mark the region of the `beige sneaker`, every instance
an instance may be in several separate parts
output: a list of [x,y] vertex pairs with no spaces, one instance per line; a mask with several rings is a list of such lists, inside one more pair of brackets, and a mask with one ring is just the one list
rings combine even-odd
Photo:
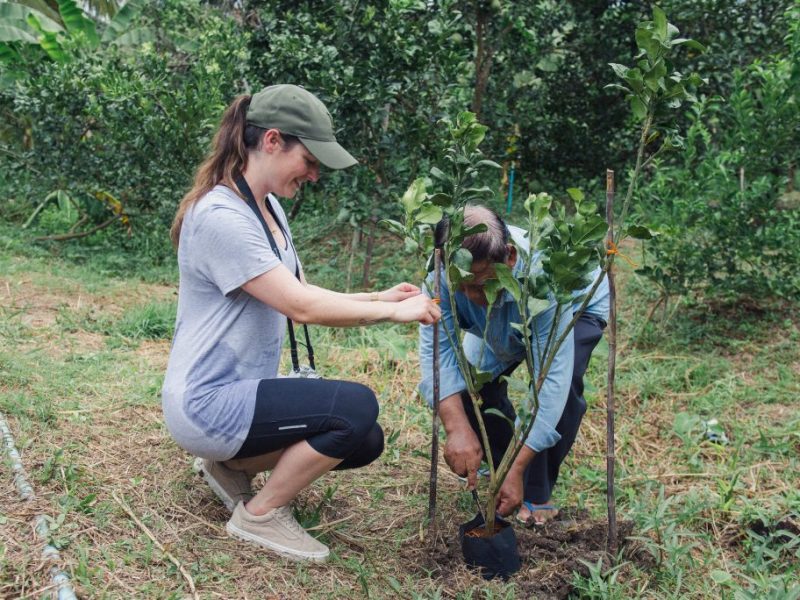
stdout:
[[324,562],[330,553],[328,547],[309,535],[295,519],[289,505],[279,507],[261,516],[252,515],[245,508],[244,503],[240,502],[236,507],[226,527],[227,532],[233,537],[262,546],[290,559],[301,561]]
[[254,495],[251,486],[251,477],[244,472],[232,470],[220,462],[204,459],[197,457],[194,463],[194,470],[203,477],[210,487],[231,512],[239,502],[248,502]]

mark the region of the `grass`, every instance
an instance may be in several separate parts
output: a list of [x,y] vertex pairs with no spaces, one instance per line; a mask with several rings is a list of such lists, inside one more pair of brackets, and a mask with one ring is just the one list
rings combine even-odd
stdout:
[[[414,327],[388,326],[346,330],[312,328],[318,364],[325,375],[368,383],[379,396],[387,443],[382,459],[363,470],[326,475],[298,498],[296,509],[301,521],[333,549],[330,563],[311,566],[287,562],[238,544],[224,535],[225,510],[190,470],[191,458],[173,443],[162,423],[159,396],[175,311],[175,284],[108,268],[108,256],[95,268],[91,259],[78,263],[11,241],[0,254],[0,292],[4,297],[0,314],[0,408],[7,417],[38,498],[23,507],[11,485],[0,491],[0,597],[37,597],[50,582],[28,523],[35,513],[52,517],[52,539],[80,597],[184,598],[189,591],[186,579],[122,506],[127,506],[189,574],[202,597],[521,598],[525,581],[538,575],[524,570],[508,583],[484,581],[460,567],[444,573],[429,558],[423,536],[427,502],[430,415],[416,395],[416,343]],[[800,330],[794,312],[727,308],[717,317],[704,305],[682,301],[669,321],[643,324],[651,289],[631,273],[622,277],[621,346],[618,362],[618,513],[635,523],[634,534],[650,561],[645,565],[627,560],[614,567],[593,563],[574,577],[574,598],[798,598],[800,574],[800,416],[795,409],[800,376]],[[600,345],[590,366],[587,390],[589,409],[572,454],[564,466],[554,502],[562,506],[586,509],[593,518],[605,517],[605,344]],[[439,479],[440,532],[450,542],[459,524],[472,516],[472,503],[443,465]],[[343,251],[339,257],[305,256],[310,280],[342,288],[341,267],[349,263]],[[380,238],[374,273],[381,284],[395,272],[412,278],[415,271],[392,254],[395,240]],[[704,423],[716,418],[730,443],[712,443]],[[331,252],[318,243],[314,253]]]

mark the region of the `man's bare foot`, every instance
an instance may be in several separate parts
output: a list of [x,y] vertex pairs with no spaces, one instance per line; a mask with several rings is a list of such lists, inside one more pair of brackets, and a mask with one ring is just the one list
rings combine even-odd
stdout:
[[555,518],[558,514],[558,508],[550,504],[537,504],[524,501],[517,514],[517,520],[526,524],[537,525],[541,525]]

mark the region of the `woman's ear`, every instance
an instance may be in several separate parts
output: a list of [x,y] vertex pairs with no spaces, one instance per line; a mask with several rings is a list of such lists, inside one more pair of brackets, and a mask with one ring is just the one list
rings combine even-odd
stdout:
[[269,153],[273,152],[281,147],[281,136],[279,130],[274,128],[266,131],[263,134],[261,147],[262,151]]

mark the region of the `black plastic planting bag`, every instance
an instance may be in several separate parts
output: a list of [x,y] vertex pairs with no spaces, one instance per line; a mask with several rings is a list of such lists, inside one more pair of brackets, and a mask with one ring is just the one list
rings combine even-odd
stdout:
[[467,536],[468,532],[479,527],[483,527],[485,523],[482,514],[477,514],[472,520],[459,526],[459,536],[465,561],[469,567],[480,568],[483,578],[488,580],[498,576],[506,580],[521,567],[517,541],[513,527],[506,521],[500,518],[496,518],[495,522],[499,530],[493,537]]

